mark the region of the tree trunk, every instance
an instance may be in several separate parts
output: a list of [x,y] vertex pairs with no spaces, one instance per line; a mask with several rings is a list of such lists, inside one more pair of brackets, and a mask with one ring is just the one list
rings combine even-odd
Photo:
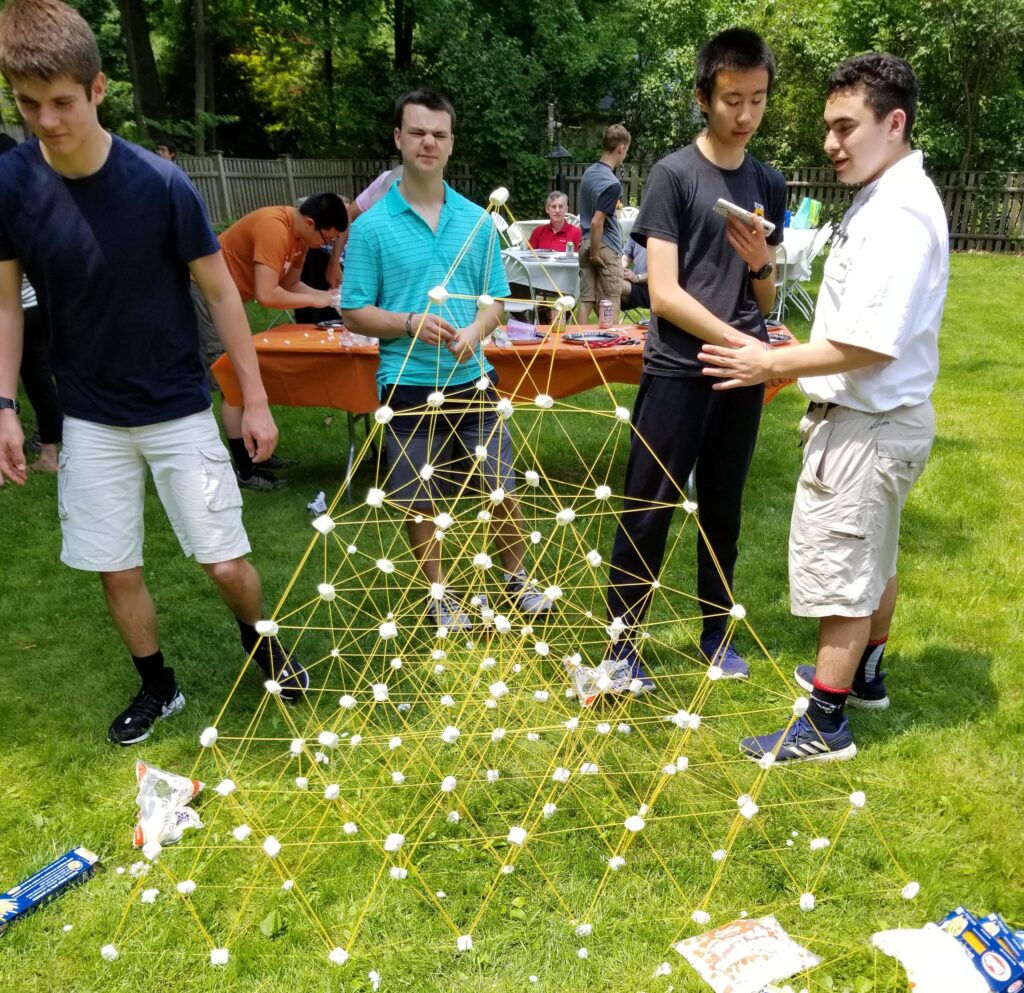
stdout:
[[394,0],[394,63],[395,69],[401,71],[411,68],[414,15],[407,0]]
[[205,115],[206,105],[207,71],[206,8],[206,0],[194,0],[194,67],[195,77],[194,110],[195,155],[206,155]]
[[333,34],[330,7],[330,0],[322,0],[323,30],[324,34],[323,61],[323,73],[326,101],[328,128],[328,137],[332,153],[336,150],[337,133],[336,112],[337,114],[333,58]]
[[[206,51],[206,90],[207,94],[206,109],[211,117],[216,114],[216,81],[214,63],[213,43],[207,40]],[[209,129],[209,145],[213,148],[218,148],[218,132],[216,123],[211,123]]]
[[149,27],[142,0],[117,0],[125,40],[129,69],[133,85],[133,99],[137,124],[141,138],[147,138],[146,119],[164,119],[166,107],[150,39]]

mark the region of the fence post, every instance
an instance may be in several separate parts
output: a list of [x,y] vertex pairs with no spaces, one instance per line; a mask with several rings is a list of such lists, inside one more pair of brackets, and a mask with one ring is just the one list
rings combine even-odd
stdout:
[[283,165],[287,194],[287,201],[290,205],[294,205],[298,198],[292,165],[292,156],[288,153],[283,153],[278,156],[279,163]]
[[234,214],[226,172],[223,154],[220,150],[214,150],[213,152],[223,211],[223,216],[219,219],[226,222],[232,218]]

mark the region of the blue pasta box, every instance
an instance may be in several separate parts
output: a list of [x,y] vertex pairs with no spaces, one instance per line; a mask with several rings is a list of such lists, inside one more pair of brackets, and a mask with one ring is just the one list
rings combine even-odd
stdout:
[[54,899],[69,888],[87,880],[94,874],[98,857],[85,848],[75,848],[67,852],[27,879],[0,895],[0,934],[4,933],[11,924]]
[[1021,957],[1021,950],[1016,938],[998,915],[990,915],[981,922],[969,911],[962,907],[958,907],[939,922],[938,926],[957,939],[993,993],[1022,993],[1024,989],[1024,961]]

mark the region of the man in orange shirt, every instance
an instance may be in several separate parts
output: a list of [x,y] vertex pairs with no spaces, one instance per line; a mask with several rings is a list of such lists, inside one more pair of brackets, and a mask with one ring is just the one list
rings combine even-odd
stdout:
[[[336,291],[313,289],[300,281],[307,249],[332,243],[348,226],[348,214],[344,202],[334,193],[316,193],[305,199],[299,207],[279,206],[261,208],[248,214],[227,228],[218,239],[231,276],[244,304],[254,299],[263,307],[282,310],[300,307],[330,307],[336,302]],[[276,457],[257,468],[246,451],[241,432],[242,410],[224,401],[221,406],[221,418],[240,485],[248,489],[273,490],[285,484],[270,471],[286,464]],[[201,292],[193,282],[192,294],[199,322],[203,360],[212,389],[218,387],[209,369],[223,351]]]
[[536,250],[554,250],[564,252],[569,242],[578,250],[582,235],[579,227],[567,222],[568,199],[565,193],[556,190],[549,194],[545,208],[546,213],[550,219],[549,224],[538,227],[529,235],[529,245]]

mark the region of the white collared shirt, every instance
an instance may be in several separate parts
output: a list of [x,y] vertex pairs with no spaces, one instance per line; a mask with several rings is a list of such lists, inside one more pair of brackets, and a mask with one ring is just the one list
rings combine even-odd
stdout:
[[924,174],[922,153],[912,152],[859,192],[834,236],[815,310],[811,340],[827,339],[891,356],[891,361],[837,374],[800,378],[799,387],[810,399],[874,413],[922,403],[930,397],[939,369],[938,338],[949,274],[948,225],[942,203],[931,180]]

